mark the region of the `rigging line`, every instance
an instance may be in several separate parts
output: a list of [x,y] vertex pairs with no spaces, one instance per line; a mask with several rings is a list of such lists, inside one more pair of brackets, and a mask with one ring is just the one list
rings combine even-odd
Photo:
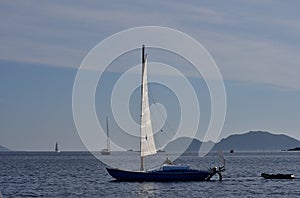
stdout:
[[154,137],[156,136],[153,136],[155,143],[156,144],[158,144],[158,147],[162,149],[163,149],[161,143],[160,145],[159,141],[156,141],[158,140]]
[[[157,107],[156,102],[154,98],[152,93],[153,93],[151,88],[152,87],[148,86],[148,95],[150,99],[151,101],[152,99],[153,104]],[[158,144],[159,148],[163,149],[162,145],[159,143],[159,139],[157,138],[154,137],[156,136],[153,136],[155,140],[156,143]],[[162,119],[163,119],[163,115],[161,111],[160,111],[158,107],[157,109]],[[165,133],[162,134],[165,135],[168,139],[172,139]],[[162,130],[164,129],[160,129],[160,132],[164,131]],[[153,117],[152,118],[153,120]],[[160,136],[160,133],[159,134]]]
[[[150,86],[148,86],[149,92],[149,96],[153,102],[153,104],[157,107],[157,105],[152,93],[152,90]],[[167,120],[167,118],[165,122],[165,123],[169,130],[169,131],[173,132],[174,135],[175,130],[171,126]],[[164,119],[163,113],[161,112],[159,108],[158,107],[157,109],[159,113],[161,118]],[[170,139],[172,137],[166,136]],[[161,133],[163,130],[164,129],[161,129]],[[163,134],[167,135],[166,133]]]
[[[153,104],[157,107],[156,101],[155,100],[153,96],[153,92],[152,91],[151,86],[148,86],[148,95],[151,100],[152,100]],[[174,135],[175,131],[170,125],[166,119],[165,123],[167,127],[169,130],[170,131],[171,131]],[[165,118],[164,117],[163,114],[159,109],[158,107],[157,109],[160,115],[161,119]],[[164,135],[170,140],[173,138],[171,137],[166,133],[161,133]],[[161,129],[160,132],[162,132],[165,130]]]

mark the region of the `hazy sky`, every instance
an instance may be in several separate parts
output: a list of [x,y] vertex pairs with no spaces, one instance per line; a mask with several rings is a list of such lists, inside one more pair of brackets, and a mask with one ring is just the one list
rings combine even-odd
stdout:
[[[56,141],[60,141],[61,150],[83,150],[84,148],[76,131],[72,115],[72,89],[77,70],[84,57],[94,46],[107,37],[122,30],[139,26],[155,25],[177,29],[190,35],[203,44],[215,60],[225,81],[227,96],[227,114],[223,131],[220,138],[236,133],[242,133],[249,130],[265,130],[289,135],[300,140],[300,55],[300,24],[299,1],[189,1],[49,1],[13,1],[5,0],[0,2],[0,112],[0,145],[16,150],[52,150]],[[100,103],[96,104],[100,118],[104,118],[108,110],[104,107],[109,98],[98,95]],[[102,88],[108,93],[119,74],[107,72],[106,77],[103,81],[108,86]],[[201,87],[205,87],[201,79],[191,78],[191,82],[197,89],[197,96],[201,96]],[[209,98],[204,95],[200,103],[204,109],[204,114],[208,112]],[[203,116],[199,130],[204,130],[209,116]],[[159,92],[160,88],[153,85],[153,91]],[[113,122],[113,130],[119,130]],[[177,119],[175,115],[173,122]]]

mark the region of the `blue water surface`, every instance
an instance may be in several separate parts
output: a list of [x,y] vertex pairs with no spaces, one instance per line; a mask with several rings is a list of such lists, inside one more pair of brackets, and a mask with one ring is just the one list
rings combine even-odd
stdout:
[[[226,170],[223,174],[223,181],[218,181],[217,176],[208,182],[116,182],[108,175],[105,169],[105,165],[91,154],[87,152],[63,152],[59,153],[49,152],[0,152],[0,190],[3,198],[10,197],[300,197],[300,152],[245,152],[225,153],[226,163]],[[185,163],[196,167],[200,167],[205,169],[213,166],[217,159],[215,153],[212,153],[202,159],[196,155],[186,155],[175,161],[181,164]],[[297,179],[291,180],[268,180],[260,177],[261,172],[274,173],[293,173]],[[131,154],[128,152],[120,152],[115,154],[113,160],[117,160],[120,162]],[[133,162],[134,166],[138,167],[138,160]]]

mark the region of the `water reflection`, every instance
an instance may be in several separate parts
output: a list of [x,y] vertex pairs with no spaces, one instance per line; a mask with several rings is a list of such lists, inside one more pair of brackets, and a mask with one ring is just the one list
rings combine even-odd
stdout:
[[157,184],[153,182],[141,182],[143,183],[139,183],[139,195],[141,195],[141,197],[146,198],[151,197],[155,197],[155,193],[158,188]]

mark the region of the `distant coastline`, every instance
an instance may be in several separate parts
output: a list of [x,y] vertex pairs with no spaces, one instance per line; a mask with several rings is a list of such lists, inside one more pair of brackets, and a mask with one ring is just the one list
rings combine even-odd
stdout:
[[[300,151],[300,141],[296,139],[286,135],[282,134],[275,134],[265,131],[251,131],[241,134],[234,134],[220,140],[219,142],[215,143],[211,141],[205,142],[200,141],[199,139],[186,137],[181,137],[170,142],[166,146],[157,152],[182,152],[184,149],[186,153],[198,153],[200,150],[200,148],[213,148],[210,150],[214,151],[221,150],[226,152],[235,151],[231,153],[242,151]],[[26,152],[26,150],[22,151],[15,151],[1,145],[0,146],[0,152]],[[88,151],[69,151],[64,152],[90,152]],[[137,152],[137,150],[131,149],[126,150],[132,152]],[[27,151],[30,152],[50,152],[48,151],[40,151]],[[92,152],[98,152],[97,150]]]
[[1,145],[0,146],[0,152],[7,152],[11,151],[11,150]]
[[226,138],[221,139],[220,141],[214,144],[213,142],[202,142],[197,139],[193,139],[186,137],[179,138],[169,143],[163,150],[170,151],[182,151],[185,147],[187,153],[199,152],[201,147],[205,148],[212,148],[213,151],[219,150],[228,151],[228,152],[233,151],[278,151],[287,150],[291,148],[296,148],[291,150],[296,150],[300,149],[300,141],[296,139],[286,135],[282,134],[275,134],[265,131],[250,131],[243,134],[237,134],[231,135]]

